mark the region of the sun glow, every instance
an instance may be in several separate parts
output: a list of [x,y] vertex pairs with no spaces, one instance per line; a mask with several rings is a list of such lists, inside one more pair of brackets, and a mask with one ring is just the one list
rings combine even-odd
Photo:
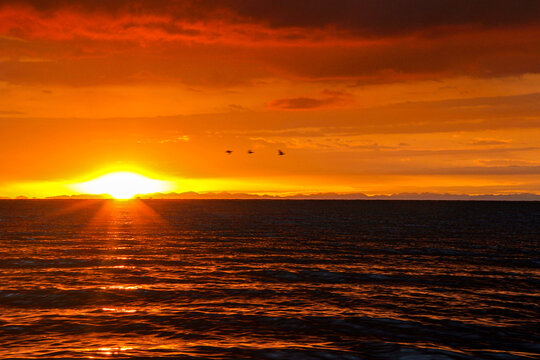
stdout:
[[164,191],[168,189],[168,183],[164,181],[152,179],[136,173],[130,172],[115,172],[104,175],[92,180],[82,183],[76,185],[77,190],[85,193],[94,194],[108,194],[116,199],[128,199],[132,198],[136,195],[140,195]]

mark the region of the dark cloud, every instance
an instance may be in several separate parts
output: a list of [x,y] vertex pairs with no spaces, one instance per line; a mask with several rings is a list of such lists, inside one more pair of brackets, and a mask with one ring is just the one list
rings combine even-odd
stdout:
[[[540,1],[427,1],[329,1],[325,0],[299,1],[140,1],[50,1],[0,0],[0,45],[7,56],[14,59],[21,54],[58,60],[58,63],[26,64],[20,61],[3,62],[0,72],[1,80],[12,82],[53,82],[83,85],[94,82],[121,83],[148,79],[158,81],[179,81],[193,85],[207,85],[228,86],[277,76],[298,79],[335,79],[356,81],[360,85],[364,84],[437,79],[459,76],[490,78],[540,72]],[[325,99],[307,97],[281,104],[291,108],[315,108],[329,104]]]
[[397,0],[391,1],[369,0],[319,0],[301,1],[279,0],[268,1],[250,0],[178,0],[166,1],[142,0],[2,0],[0,5],[15,4],[31,6],[41,11],[54,11],[61,8],[78,8],[85,11],[106,12],[115,14],[123,12],[157,14],[168,14],[177,18],[205,20],[218,17],[241,22],[264,23],[273,28],[292,27],[307,27],[311,28],[328,27],[351,30],[367,35],[386,35],[397,34],[437,27],[468,25],[486,27],[496,27],[538,23],[540,19],[540,2],[533,0],[448,0]]
[[339,78],[358,79],[358,85],[376,82],[389,82],[439,78],[463,75],[486,78],[540,72],[540,28],[521,31],[511,31],[507,33],[496,30],[451,35],[443,39],[415,39],[384,41],[355,46],[330,45],[317,47],[299,47],[290,48],[285,51],[275,51],[265,54],[264,60],[277,66],[292,74],[310,79]]
[[504,145],[509,143],[511,141],[506,140],[490,139],[479,139],[469,143],[469,145],[485,146],[488,145]]
[[382,35],[400,33],[441,26],[464,25],[471,25],[491,27],[539,22],[540,16],[540,2],[532,0],[527,0],[518,2],[507,0],[481,0],[477,1],[463,0],[400,0],[390,1],[368,0],[343,0],[339,1],[329,0],[296,1],[278,0],[268,2],[252,0],[253,1],[233,1],[227,2],[242,16],[260,21],[267,21],[271,26],[280,27],[310,27],[333,26],[348,29],[353,29],[371,35]]
[[321,99],[302,97],[296,98],[287,98],[275,100],[269,103],[269,107],[277,109],[292,110],[310,110],[322,108],[336,103],[338,101],[334,98],[327,98]]
[[340,91],[330,90],[326,89],[321,92],[322,97],[317,98],[307,97],[286,98],[274,100],[268,104],[269,108],[288,110],[310,110],[330,107],[342,105],[348,103],[351,98],[350,94]]

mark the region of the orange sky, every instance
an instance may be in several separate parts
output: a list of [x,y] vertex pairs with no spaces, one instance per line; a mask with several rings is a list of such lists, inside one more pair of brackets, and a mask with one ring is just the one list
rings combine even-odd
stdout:
[[[381,2],[377,0],[245,1],[203,1],[0,0],[0,196],[45,196],[74,193],[68,185],[113,170],[134,170],[155,178],[173,181],[176,191],[230,191],[267,193],[324,192],[328,191],[379,194],[425,191],[474,194],[540,192],[540,1],[434,1],[430,0]],[[277,156],[277,148],[286,152],[286,156]],[[224,152],[227,148],[235,151],[228,157]]]

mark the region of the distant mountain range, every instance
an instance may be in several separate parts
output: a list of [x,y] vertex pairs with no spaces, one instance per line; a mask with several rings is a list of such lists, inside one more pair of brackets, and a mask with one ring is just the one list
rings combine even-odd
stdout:
[[[137,198],[144,199],[255,199],[278,200],[475,200],[498,201],[540,201],[540,194],[526,193],[505,194],[499,195],[490,194],[482,195],[450,194],[428,193],[400,193],[389,195],[368,195],[361,193],[350,193],[346,194],[332,193],[301,194],[289,195],[285,196],[281,195],[261,195],[245,193],[214,192],[208,193],[186,192],[180,193],[156,193],[137,196]],[[110,199],[112,196],[105,194],[98,195],[86,194],[79,194],[77,195],[64,195],[48,197],[46,199]],[[25,199],[24,195],[16,198],[19,199]]]

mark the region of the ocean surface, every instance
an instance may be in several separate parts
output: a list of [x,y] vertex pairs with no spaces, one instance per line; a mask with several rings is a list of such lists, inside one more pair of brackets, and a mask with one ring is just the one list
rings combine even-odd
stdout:
[[159,200],[0,200],[0,359],[86,358],[197,359],[539,359],[540,348],[540,202],[361,201]]

